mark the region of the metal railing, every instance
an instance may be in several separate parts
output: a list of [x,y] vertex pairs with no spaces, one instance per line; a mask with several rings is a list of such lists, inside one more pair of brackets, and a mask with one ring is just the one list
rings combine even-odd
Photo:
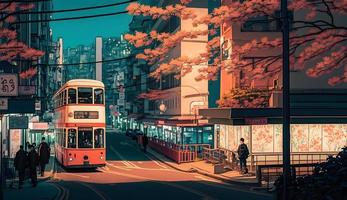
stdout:
[[223,166],[232,170],[238,170],[238,160],[236,157],[236,153],[230,150],[221,148],[215,149],[210,149],[204,148],[203,159],[210,163],[215,164],[221,164],[225,165]]
[[[335,155],[339,152],[292,152],[291,155],[291,165],[300,164],[316,163],[325,161],[330,155]],[[281,152],[276,152],[274,153],[252,153],[250,156],[250,169],[251,171],[255,171],[255,167],[257,166],[264,165],[271,165],[282,164],[283,159],[282,155],[283,156]]]
[[148,145],[153,149],[178,163],[182,163],[191,162],[195,161],[200,160],[203,158],[203,149],[206,148],[210,148],[210,144],[185,144],[187,145],[176,144],[169,142],[164,141],[156,138],[151,137],[150,136]]
[[[272,165],[260,165],[255,168],[257,168],[256,172],[257,180],[259,185],[263,185],[263,182],[265,182],[266,186],[267,189],[271,189],[270,188],[271,183],[275,182],[283,173],[283,165],[279,164],[274,164]],[[297,177],[302,176],[309,175],[313,173],[315,166],[319,163],[307,163],[305,164],[292,164],[291,167],[291,176],[294,180]]]

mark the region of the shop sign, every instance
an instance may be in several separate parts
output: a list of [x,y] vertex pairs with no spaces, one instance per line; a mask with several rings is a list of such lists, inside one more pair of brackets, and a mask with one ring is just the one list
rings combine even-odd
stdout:
[[202,119],[197,121],[199,122],[197,123],[202,124],[208,124],[208,120],[206,119]]
[[126,109],[130,109],[131,107],[131,103],[130,102],[126,102],[125,107]]
[[120,106],[124,106],[125,101],[123,100],[125,99],[118,99],[117,101],[117,105]]
[[245,118],[245,124],[248,125],[264,125],[268,124],[267,118]]
[[18,78],[17,74],[0,74],[0,96],[18,96]]
[[19,85],[18,90],[19,95],[28,96],[37,94],[36,93],[36,87],[34,86],[20,86]]
[[47,122],[36,122],[32,123],[29,123],[29,129],[32,130],[48,130],[49,128],[49,126]]
[[8,99],[6,98],[0,98],[0,110],[8,110]]
[[37,101],[36,103],[35,101],[35,109],[36,111],[40,111],[41,109],[41,101]]
[[157,123],[159,125],[164,125],[165,123],[165,121],[163,120],[158,120]]
[[124,101],[125,97],[125,93],[124,92],[120,92],[119,95],[119,99],[123,99]]
[[9,129],[27,129],[28,127],[28,121],[29,121],[27,116],[10,116],[9,119]]

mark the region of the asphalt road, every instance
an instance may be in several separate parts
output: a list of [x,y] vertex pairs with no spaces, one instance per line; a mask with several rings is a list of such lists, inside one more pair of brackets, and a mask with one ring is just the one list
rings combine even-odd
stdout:
[[199,199],[258,200],[267,200],[274,199],[268,194],[254,191],[247,187],[222,183],[220,181],[194,173],[185,173],[171,168],[148,154],[143,153],[134,141],[127,137],[122,133],[111,132],[107,131],[107,166],[93,171],[83,171],[79,170],[67,171],[59,167],[55,177],[54,185],[61,191],[58,199],[63,200],[77,200],[81,199],[90,200],[116,200],[146,199],[156,200]]

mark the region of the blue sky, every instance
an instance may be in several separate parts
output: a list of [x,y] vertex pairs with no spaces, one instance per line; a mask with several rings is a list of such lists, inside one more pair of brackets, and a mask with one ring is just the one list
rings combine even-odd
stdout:
[[[132,17],[126,14],[110,16],[103,17],[75,20],[63,21],[49,22],[53,32],[54,41],[59,37],[63,37],[64,41],[64,47],[72,47],[76,46],[80,44],[90,44],[94,42],[96,36],[102,36],[106,37],[113,36],[118,36],[128,30],[128,25]],[[125,1],[123,0],[53,0],[53,9],[56,10],[65,9],[76,8],[100,5],[115,3]],[[126,3],[125,5],[117,6],[106,8],[90,10],[76,12],[60,13],[53,14],[53,18],[72,17],[78,16],[100,14],[113,12],[124,11],[127,5]]]

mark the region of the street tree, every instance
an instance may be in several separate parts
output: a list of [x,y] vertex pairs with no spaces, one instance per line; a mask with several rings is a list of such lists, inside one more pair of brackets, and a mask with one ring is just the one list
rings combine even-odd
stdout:
[[[11,62],[15,61],[19,59],[29,61],[36,60],[40,57],[44,55],[44,52],[35,49],[30,47],[23,42],[18,40],[18,34],[14,25],[19,15],[24,13],[34,8],[34,4],[27,2],[16,2],[0,3],[0,61],[4,61]],[[25,70],[20,73],[20,77],[23,79],[29,79],[37,74],[37,70],[34,66],[26,70]]]
[[[158,67],[150,75],[158,79],[163,75],[174,73],[178,78],[190,72],[193,66],[209,62],[208,66],[200,69],[200,75],[195,79],[200,80],[204,79],[213,80],[223,70],[230,73],[241,71],[247,74],[239,81],[248,86],[250,81],[263,79],[265,77],[279,77],[282,66],[282,40],[280,36],[275,38],[265,36],[260,38],[246,38],[247,42],[241,44],[233,43],[231,55],[225,61],[217,55],[223,47],[218,30],[225,24],[234,24],[241,25],[245,23],[264,23],[264,15],[267,21],[273,21],[280,24],[282,20],[280,14],[280,0],[270,0],[224,1],[223,5],[215,9],[205,17],[197,17],[189,6],[190,0],[183,0],[177,4],[160,7],[142,5],[138,3],[132,3],[128,8],[129,14],[149,16],[153,19],[161,18],[167,21],[172,15],[186,19],[192,19],[194,26],[198,27],[203,24],[212,27],[208,30],[198,30],[190,32],[180,31],[169,33],[158,33],[154,31],[147,33],[137,32],[132,35],[128,34],[125,38],[136,47],[145,47],[143,52],[137,55],[138,59],[146,60],[150,64],[159,63]],[[347,0],[297,0],[289,2],[289,10],[295,15],[290,21],[291,32],[290,37],[290,58],[291,66],[297,70],[304,70],[308,77],[315,78],[325,76],[330,76],[328,83],[332,86],[347,83],[347,26],[344,20],[347,14]],[[167,60],[166,56],[171,49],[176,46],[185,38],[194,38],[198,36],[208,34],[215,37],[208,41],[205,52],[198,57],[180,57]],[[273,51],[277,52],[267,56],[260,57],[255,60],[243,59],[253,52]],[[263,91],[256,91],[258,97],[265,100]],[[227,97],[239,96],[239,92],[231,92]],[[152,43],[160,43],[154,49]],[[264,105],[262,101],[258,101],[257,105]],[[221,102],[225,102],[222,97]]]

